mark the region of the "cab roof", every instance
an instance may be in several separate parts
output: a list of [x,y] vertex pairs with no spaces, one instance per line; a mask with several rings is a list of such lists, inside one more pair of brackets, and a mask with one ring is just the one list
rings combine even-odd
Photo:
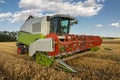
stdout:
[[63,17],[68,18],[72,20],[76,19],[75,18],[75,17],[69,15],[63,14],[55,14],[51,16],[50,17],[50,18],[57,17]]
[[[74,20],[76,18],[74,17],[69,15],[63,14],[55,14],[51,16],[47,15],[51,18],[58,17],[62,17],[67,18],[71,20]],[[31,19],[41,18],[43,17],[39,17],[31,15],[26,19],[26,22],[30,20]]]

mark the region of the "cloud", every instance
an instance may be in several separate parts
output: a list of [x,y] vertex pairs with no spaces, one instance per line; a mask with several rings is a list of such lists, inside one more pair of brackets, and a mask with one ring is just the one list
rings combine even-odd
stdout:
[[7,19],[12,23],[17,22],[21,22],[25,21],[28,17],[30,15],[39,16],[43,16],[42,13],[39,13],[39,10],[35,9],[37,10],[31,10],[33,9],[29,10],[26,10],[15,12],[10,19]]
[[104,1],[102,0],[98,0],[100,1],[94,0],[87,0],[83,2],[81,1],[73,2],[73,0],[66,0],[68,1],[64,0],[34,0],[36,1],[32,0],[20,0],[19,5],[18,3],[19,7],[20,9],[21,7],[21,11],[19,11],[12,13],[9,12],[0,14],[0,20],[1,18],[5,18],[5,19],[10,21],[11,23],[18,22],[22,22],[20,21],[24,22],[27,18],[29,15],[44,16],[42,15],[53,14],[57,14],[55,13],[64,14],[68,14],[74,16],[79,16],[86,17],[93,16],[99,13],[99,12],[103,7],[102,2]]
[[105,2],[105,0],[95,0],[98,2]]
[[72,15],[77,16],[92,16],[98,14],[98,13],[103,7],[103,5],[99,3],[100,2],[104,1],[102,0],[98,0],[100,1],[98,3],[96,0],[87,0],[83,2],[81,1],[75,2],[71,2],[71,0],[66,1],[64,0],[35,0],[37,1],[31,0],[20,0],[19,5],[20,8],[27,9],[39,9],[43,11],[44,12],[50,12],[59,13],[63,13]]
[[99,28],[103,26],[102,24],[98,24],[94,26],[97,28]]
[[0,0],[0,3],[5,3],[5,1],[4,0]]
[[11,18],[12,14],[11,12],[6,12],[8,13],[0,13],[0,22],[2,22]]
[[6,12],[8,13],[0,13],[0,19],[7,18],[13,15],[12,14],[11,12]]
[[118,28],[120,28],[120,20],[119,22],[115,22],[110,24],[110,26]]

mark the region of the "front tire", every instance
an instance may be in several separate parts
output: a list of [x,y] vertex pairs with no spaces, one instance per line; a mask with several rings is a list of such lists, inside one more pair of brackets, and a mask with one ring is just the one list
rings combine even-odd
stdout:
[[19,54],[24,54],[25,52],[25,51],[24,47],[20,45],[19,47],[18,45],[17,52]]

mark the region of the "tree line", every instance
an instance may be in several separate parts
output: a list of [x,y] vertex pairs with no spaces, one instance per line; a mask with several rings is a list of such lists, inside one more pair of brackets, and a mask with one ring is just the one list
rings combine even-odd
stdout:
[[17,36],[17,32],[13,32],[5,31],[0,31],[0,42],[9,42],[16,41],[17,37],[16,39]]

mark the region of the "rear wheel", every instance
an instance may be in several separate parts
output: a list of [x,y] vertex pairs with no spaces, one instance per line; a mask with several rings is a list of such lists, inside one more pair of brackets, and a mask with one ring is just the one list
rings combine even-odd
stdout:
[[25,52],[25,50],[23,46],[18,46],[17,51],[18,54],[24,54]]

